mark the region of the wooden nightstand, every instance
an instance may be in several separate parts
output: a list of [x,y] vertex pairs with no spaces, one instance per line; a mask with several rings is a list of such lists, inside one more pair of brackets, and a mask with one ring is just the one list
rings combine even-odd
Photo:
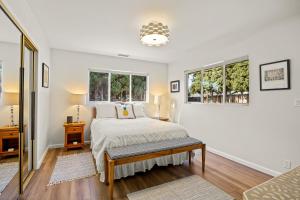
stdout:
[[[3,126],[5,127],[0,127],[0,156],[18,155],[19,151],[19,130],[18,126],[12,126],[14,127],[8,126]],[[9,149],[13,149],[11,148],[15,149],[12,151],[8,151]]]
[[64,123],[65,133],[65,140],[64,147],[68,149],[75,148],[82,148],[84,144],[84,130],[85,122],[80,122],[78,123]]

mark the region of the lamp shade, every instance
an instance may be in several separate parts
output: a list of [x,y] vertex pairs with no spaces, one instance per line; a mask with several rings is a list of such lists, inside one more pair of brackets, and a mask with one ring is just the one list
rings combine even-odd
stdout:
[[19,93],[11,93],[5,92],[3,95],[3,104],[9,106],[19,105]]
[[160,104],[160,96],[156,95],[154,97],[154,104],[156,105]]
[[84,105],[86,102],[85,94],[71,94],[70,97],[70,104],[73,105]]

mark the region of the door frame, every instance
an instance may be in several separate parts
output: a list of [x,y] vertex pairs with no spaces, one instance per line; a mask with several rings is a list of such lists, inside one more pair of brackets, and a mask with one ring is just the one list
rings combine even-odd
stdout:
[[32,135],[34,140],[31,140],[33,149],[32,154],[32,162],[33,169],[35,169],[37,158],[36,154],[37,146],[35,138],[36,138],[36,125],[35,121],[36,113],[36,98],[37,100],[36,93],[38,84],[36,80],[39,74],[36,72],[38,60],[38,48],[30,38],[26,32],[22,27],[18,21],[8,9],[2,0],[0,0],[0,8],[3,12],[21,33],[20,42],[20,72],[19,99],[19,128],[19,175],[19,194],[22,194],[34,172],[32,169],[32,173],[28,175],[26,179],[23,181],[22,163],[23,159],[22,153],[23,151],[23,142],[22,138],[24,133],[23,132],[23,111],[22,114],[24,103],[24,89],[23,91],[24,85],[24,74],[23,76],[24,68],[24,48],[26,47],[33,52],[33,59],[32,57],[33,64],[33,68],[31,71],[33,80],[31,80],[33,85],[32,90],[34,98],[30,98],[33,100],[34,104],[32,104],[31,111],[32,118],[33,118],[31,126],[32,126]]

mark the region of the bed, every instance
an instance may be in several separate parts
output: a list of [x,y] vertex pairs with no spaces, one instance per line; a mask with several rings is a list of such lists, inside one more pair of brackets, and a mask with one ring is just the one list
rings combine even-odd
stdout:
[[[104,152],[108,149],[112,148],[144,143],[161,141],[165,140],[188,137],[187,131],[181,126],[177,124],[158,120],[146,117],[141,117],[134,119],[101,118],[96,118],[96,109],[93,109],[94,113],[94,117],[91,126],[91,150],[96,162],[97,169],[100,174],[100,181],[105,182],[104,163]],[[179,153],[181,154],[176,154],[138,162],[117,166],[115,168],[115,179],[119,179],[125,177],[134,175],[137,172],[144,172],[151,169],[155,165],[162,166],[166,166],[170,164],[175,165],[181,165],[184,161],[188,159],[188,153]]]

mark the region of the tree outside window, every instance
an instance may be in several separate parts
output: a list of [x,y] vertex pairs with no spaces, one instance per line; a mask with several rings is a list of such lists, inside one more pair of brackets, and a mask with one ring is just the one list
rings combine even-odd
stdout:
[[124,102],[129,101],[129,93],[130,77],[129,75],[117,74],[111,74],[111,101],[120,101]]
[[147,77],[146,76],[132,75],[132,101],[146,101],[147,81]]

